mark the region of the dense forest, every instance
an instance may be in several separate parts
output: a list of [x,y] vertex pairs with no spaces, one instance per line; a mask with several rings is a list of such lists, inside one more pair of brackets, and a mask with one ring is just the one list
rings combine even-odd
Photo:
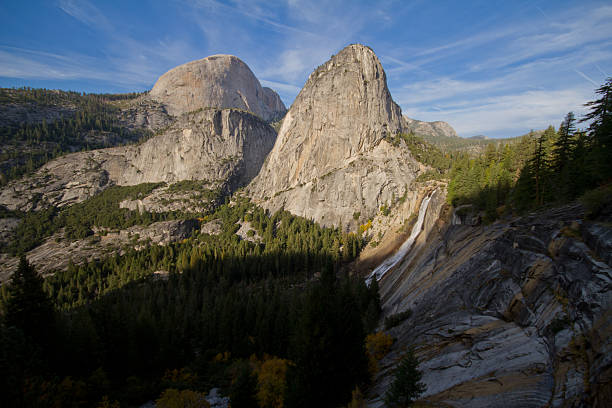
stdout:
[[[484,222],[490,222],[503,215],[523,212],[545,206],[557,205],[580,198],[588,206],[587,211],[595,210],[612,195],[612,79],[608,79],[597,91],[598,99],[585,104],[590,111],[578,122],[573,113],[568,113],[557,130],[551,126],[542,133],[525,135],[518,143],[511,143],[497,146],[488,145],[484,154],[475,158],[465,155],[454,160],[449,176],[448,199],[456,207],[463,204],[472,205],[474,211],[485,211]],[[576,127],[579,122],[590,122],[587,130],[581,130]]]
[[120,107],[112,102],[133,99],[141,95],[136,93],[119,95],[107,94],[86,94],[53,90],[22,88],[18,89],[0,89],[0,106],[6,110],[5,116],[10,116],[11,108],[15,110],[24,109],[28,112],[35,112],[44,108],[55,109],[54,114],[48,121],[45,117],[38,121],[15,123],[9,122],[0,124],[0,185],[31,172],[53,159],[65,153],[116,146],[122,144],[137,142],[150,137],[151,131],[140,129],[129,129],[122,125],[120,119]]
[[[337,406],[350,400],[353,389],[367,385],[370,371],[365,344],[366,334],[374,329],[381,308],[376,285],[368,288],[360,278],[347,276],[342,266],[356,257],[364,243],[358,236],[319,226],[313,222],[281,211],[271,215],[242,197],[220,207],[202,221],[220,219],[224,227],[218,237],[201,233],[181,243],[148,248],[59,272],[43,281],[23,258],[10,286],[3,286],[0,369],[10,380],[2,383],[2,398],[12,406],[95,406],[99,403],[133,405],[152,399],[199,395],[214,386],[223,388],[232,398],[232,406],[283,406],[260,402],[271,400],[290,406]],[[249,222],[259,240],[240,240],[235,233],[240,222]]]

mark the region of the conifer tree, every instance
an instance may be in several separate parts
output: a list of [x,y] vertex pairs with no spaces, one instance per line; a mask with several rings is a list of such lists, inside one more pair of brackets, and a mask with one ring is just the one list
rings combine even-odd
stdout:
[[52,305],[47,295],[43,289],[43,279],[28,262],[24,256],[21,256],[18,268],[11,278],[10,295],[6,309],[6,320],[7,326],[13,326],[22,330],[25,335],[37,343],[42,344],[46,342],[51,332],[54,314]]
[[401,408],[408,407],[426,390],[426,386],[421,382],[422,374],[418,369],[419,362],[414,354],[413,350],[409,350],[402,358],[395,371],[394,379],[386,393],[384,399],[386,406],[390,408]]
[[592,141],[592,153],[589,161],[593,176],[595,180],[604,182],[612,177],[612,78],[608,78],[604,84],[594,92],[600,95],[600,98],[585,104],[590,110],[581,121],[582,122],[591,120],[592,122],[588,129],[588,134]]

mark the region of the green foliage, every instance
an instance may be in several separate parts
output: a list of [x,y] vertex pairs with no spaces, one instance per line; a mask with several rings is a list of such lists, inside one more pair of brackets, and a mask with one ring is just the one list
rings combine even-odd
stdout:
[[[331,271],[325,271],[320,282],[312,286],[307,293],[297,321],[295,331],[292,339],[290,355],[296,365],[290,374],[291,382],[288,398],[289,405],[299,407],[335,407],[340,404],[348,402],[355,385],[368,379],[368,367],[363,340],[365,335],[360,315],[358,299],[352,295],[358,287],[365,284],[361,280],[340,282],[335,281]],[[349,339],[360,339],[360,341],[346,341]]]
[[199,193],[194,196],[194,199],[210,201],[216,201],[220,199],[222,194],[218,188],[212,189],[208,188],[210,184],[208,181],[196,180],[183,180],[170,185],[167,190],[169,193],[192,192]]
[[20,218],[24,216],[23,212],[8,209],[4,206],[0,204],[0,219],[7,218]]
[[54,220],[58,212],[56,208],[53,207],[36,212],[29,212],[23,217],[20,223],[14,231],[15,237],[8,245],[8,250],[11,254],[16,255],[21,254],[41,244],[44,238],[53,234],[57,229]]
[[[290,356],[296,365],[287,365],[286,390],[299,400],[329,374],[333,380],[326,390],[310,395],[309,400],[317,406],[346,404],[354,387],[368,378],[364,345],[364,324],[377,320],[380,307],[380,295],[358,278],[351,278],[339,273],[343,262],[352,260],[362,244],[360,237],[327,228],[283,211],[271,214],[237,197],[230,205],[223,205],[205,219],[219,219],[223,225],[220,235],[197,234],[184,242],[135,250],[81,266],[72,265],[45,280],[44,288],[61,311],[53,355],[48,358],[52,372],[46,390],[59,390],[67,398],[71,389],[86,404],[96,406],[106,394],[109,400],[134,405],[160,394],[163,389],[176,389],[170,399],[180,398],[184,389],[200,392],[214,386],[231,387],[231,378],[238,380],[244,396],[256,397],[251,377],[237,375],[232,363],[254,355],[274,355],[285,362]],[[277,406],[283,385],[277,381],[280,370],[266,370],[274,375],[266,377],[266,404]],[[248,217],[252,226],[262,238],[261,244],[240,239],[235,234],[239,221]],[[167,280],[152,278],[152,271],[170,271]],[[168,368],[190,367],[190,381],[179,371]],[[31,392],[36,399],[49,392],[37,388]],[[9,362],[22,368],[24,360]],[[18,342],[7,340],[2,349]],[[334,395],[333,401],[328,402],[328,395]],[[108,374],[93,376],[96,371]]]
[[53,207],[39,211],[26,213],[15,231],[15,237],[8,246],[9,252],[15,255],[25,252],[41,244],[45,238],[53,234],[62,228],[65,228],[65,236],[70,239],[81,239],[91,235],[93,226],[117,229],[122,229],[137,225],[148,225],[154,222],[179,217],[178,213],[155,213],[141,212],[118,207],[120,202],[127,199],[138,199],[144,197],[156,188],[162,185],[162,183],[147,183],[134,186],[116,186],[110,187],[99,194],[85,201],[61,210]]
[[114,146],[141,141],[151,136],[151,132],[143,129],[129,129],[120,123],[120,110],[112,101],[131,99],[139,94],[111,95],[100,95],[38,89],[23,88],[21,89],[0,89],[0,103],[24,104],[32,109],[46,106],[63,108],[65,112],[63,117],[48,123],[44,120],[39,123],[25,123],[0,127],[0,142],[3,148],[0,158],[0,185],[33,171],[54,158],[66,153]]
[[390,213],[390,206],[389,206],[385,203],[380,207],[380,211],[381,215],[386,216],[388,216]]
[[452,154],[443,152],[433,144],[427,142],[422,138],[411,133],[409,134],[399,133],[394,136],[389,136],[385,139],[393,145],[397,147],[403,142],[408,148],[415,159],[422,163],[433,167],[438,175],[437,177],[446,173],[451,168],[452,162]]
[[401,312],[385,317],[384,323],[385,331],[390,329],[397,326],[405,320],[411,317],[413,312],[410,308],[405,311]]
[[[595,91],[603,97],[586,104],[592,110],[583,120],[594,120],[587,133],[576,129],[574,113],[568,112],[557,132],[552,126],[538,136],[532,133],[523,137],[520,142],[498,146],[488,145],[484,154],[476,158],[471,158],[467,155],[458,157],[453,164],[448,189],[448,201],[455,206],[472,203],[474,210],[485,212],[484,222],[491,222],[503,213],[511,211],[522,212],[546,205],[564,203],[575,199],[589,190],[607,183],[612,177],[612,157],[610,153],[612,122],[610,95],[612,79]],[[591,196],[595,208],[599,192],[586,197],[585,204]]]
[[418,369],[418,361],[414,354],[413,350],[409,350],[402,358],[394,372],[394,378],[384,398],[386,406],[391,408],[400,407],[408,407],[426,390],[426,386],[421,382],[422,374]]
[[501,145],[497,148],[493,145],[488,145],[486,153],[476,158],[471,158],[466,154],[458,155],[456,160],[453,164],[450,174],[447,199],[455,207],[465,204],[472,204],[477,211],[485,211],[487,221],[491,221],[497,218],[497,209],[508,202],[515,180],[514,176],[524,163],[524,157],[530,153],[533,145],[533,136],[528,135],[519,143]]
[[580,199],[585,208],[585,215],[589,218],[595,218],[602,214],[612,212],[612,183],[592,190],[585,193]]
[[43,289],[43,279],[28,262],[22,255],[17,270],[11,278],[9,290],[9,296],[8,301],[5,307],[6,312],[5,319],[6,325],[15,327],[21,330],[25,336],[36,342],[41,344],[46,342],[46,336],[52,331],[53,313],[53,307],[48,296]]
[[588,135],[592,143],[589,155],[590,160],[588,166],[591,175],[597,183],[608,183],[612,177],[612,78],[608,78],[604,84],[595,91],[599,98],[585,104],[590,110],[581,121],[592,121],[588,129]]

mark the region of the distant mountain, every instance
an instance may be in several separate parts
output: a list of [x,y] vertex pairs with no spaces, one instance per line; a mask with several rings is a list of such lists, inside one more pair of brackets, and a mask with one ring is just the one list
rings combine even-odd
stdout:
[[477,140],[489,140],[489,138],[487,136],[483,135],[477,135],[469,137],[466,139]]
[[447,138],[458,138],[456,131],[447,123],[442,121],[426,122],[412,119],[404,115],[403,120],[404,132],[410,133],[410,132],[420,136],[431,142],[438,139],[443,140]]

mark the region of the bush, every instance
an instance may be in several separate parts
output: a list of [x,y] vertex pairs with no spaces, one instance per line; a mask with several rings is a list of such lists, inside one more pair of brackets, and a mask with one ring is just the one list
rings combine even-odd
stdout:
[[585,214],[587,218],[594,218],[602,214],[609,213],[612,208],[612,184],[611,184],[586,192],[580,199],[585,208]]
[[390,350],[393,343],[393,337],[381,331],[376,333],[369,334],[366,338],[366,353],[368,357],[368,369],[372,378],[379,371],[379,367],[378,363]]
[[411,309],[407,309],[406,311],[391,315],[385,318],[384,322],[385,330],[388,330],[398,325],[408,318],[412,316],[412,311]]

